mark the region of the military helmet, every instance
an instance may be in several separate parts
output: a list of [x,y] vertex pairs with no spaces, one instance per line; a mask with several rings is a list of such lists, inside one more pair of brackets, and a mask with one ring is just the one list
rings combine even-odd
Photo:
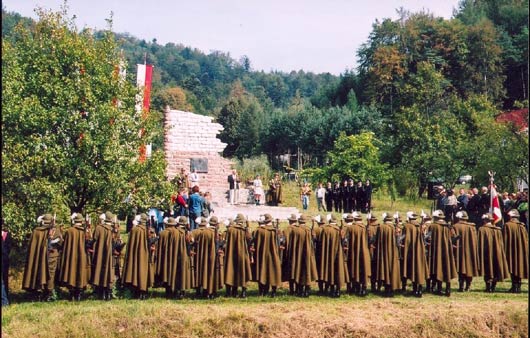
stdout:
[[458,211],[455,216],[456,218],[465,220],[469,219],[469,217],[467,213],[468,212],[461,210],[463,211]]
[[213,226],[215,226],[219,224],[219,221],[217,216],[212,216],[209,221],[209,224]]
[[178,225],[187,225],[188,223],[188,218],[185,216],[180,216],[178,219]]
[[309,218],[305,215],[303,214],[302,213],[298,219],[298,223],[303,224],[307,223],[308,219]]
[[240,213],[238,213],[235,218],[234,221],[237,224],[241,224],[245,223],[246,219],[244,215]]
[[149,218],[148,218],[147,214],[143,213],[141,213],[140,216],[139,224],[144,225],[146,225]]
[[508,216],[510,216],[512,218],[519,218],[520,216],[520,214],[518,210],[516,209],[512,209],[508,212]]

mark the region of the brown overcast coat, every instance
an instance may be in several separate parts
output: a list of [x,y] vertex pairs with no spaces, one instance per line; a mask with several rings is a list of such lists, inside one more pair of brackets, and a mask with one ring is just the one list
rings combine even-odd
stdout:
[[174,252],[169,251],[169,240],[172,229],[176,227],[173,225],[167,225],[166,228],[159,233],[159,239],[157,243],[157,257],[155,273],[155,279],[158,285],[165,287],[167,286],[169,281],[170,275],[170,270],[173,265],[174,260],[176,255]]
[[406,222],[402,231],[405,236],[403,245],[402,276],[404,278],[410,279],[412,282],[424,285],[429,276],[429,269],[428,269],[425,251],[425,246],[421,230],[421,226],[418,222],[414,221]]
[[479,267],[480,273],[486,281],[493,280],[498,281],[502,281],[510,276],[508,265],[504,249],[504,244],[502,236],[502,230],[490,223],[488,223],[479,228],[478,235]]
[[134,227],[130,232],[124,266],[123,281],[124,285],[131,286],[141,291],[147,291],[151,285],[149,257],[149,252],[147,240],[146,225],[141,224]]
[[106,288],[110,288],[112,285],[114,273],[112,263],[112,252],[113,248],[112,237],[112,224],[104,224],[96,227],[93,237],[94,241],[94,252],[92,262],[92,270],[91,281],[93,285]]
[[348,273],[346,268],[342,242],[341,229],[335,224],[328,224],[323,226],[319,237],[320,247],[320,262],[316,262],[319,264],[319,280],[327,283],[330,285],[336,285],[340,287],[349,281]]
[[180,226],[176,228],[170,228],[170,234],[168,246],[168,251],[173,255],[168,285],[172,291],[181,290],[186,290],[195,287],[195,279],[193,275],[192,267],[190,258],[187,247],[186,235],[186,231],[184,227]]
[[476,227],[474,223],[460,221],[454,225],[456,233],[460,238],[456,244],[456,248],[454,248],[454,254],[457,272],[465,276],[470,277],[479,276],[480,274],[478,266],[478,243]]
[[366,285],[370,279],[371,274],[370,253],[368,243],[368,236],[366,226],[361,222],[355,222],[350,226],[346,227],[346,231],[345,235],[349,240],[348,242],[347,263],[350,281],[356,283],[360,283]]
[[209,294],[213,294],[223,287],[218,283],[219,279],[216,275],[220,272],[216,267],[216,252],[215,229],[200,225],[198,229],[194,230],[192,234],[196,244],[196,255],[194,256],[195,264],[195,273],[196,287],[201,287]]
[[46,288],[47,282],[50,278],[50,274],[48,268],[48,236],[49,228],[45,226],[41,226],[34,229],[30,238],[28,245],[28,253],[22,283],[22,288],[29,291],[40,290]]
[[89,279],[89,259],[86,250],[86,235],[84,227],[82,224],[76,224],[65,231],[63,248],[59,270],[59,276],[58,283],[69,288],[76,288],[83,289],[88,285]]
[[311,230],[305,226],[293,226],[291,229],[288,242],[288,249],[289,255],[288,259],[290,263],[290,270],[288,275],[288,279],[293,281],[299,285],[304,286],[310,285],[312,281],[316,280],[318,276],[314,252],[312,241]]
[[400,263],[398,254],[398,250],[395,239],[395,232],[393,224],[385,222],[377,227],[377,231],[375,235],[375,247],[374,251],[375,263],[375,280],[383,284],[391,286],[392,290],[397,290],[400,286]]
[[261,284],[276,287],[281,286],[281,263],[279,255],[279,250],[275,228],[271,225],[266,225],[264,226],[260,226],[254,231],[253,238],[255,249],[255,271],[254,280]]
[[431,278],[437,281],[448,282],[457,277],[456,267],[453,252],[451,238],[451,230],[447,224],[442,224],[437,221],[430,225],[431,237],[431,243],[428,256],[429,267]]
[[246,287],[248,282],[252,280],[252,275],[249,254],[247,246],[247,230],[243,224],[235,224],[230,226],[226,232],[226,249],[224,265],[225,269],[225,284],[232,287]]
[[529,257],[528,240],[528,233],[525,227],[524,223],[520,222],[516,219],[512,219],[504,225],[504,245],[506,252],[506,256],[510,273],[515,276],[522,279],[528,279],[529,274],[528,272],[529,266],[528,255]]

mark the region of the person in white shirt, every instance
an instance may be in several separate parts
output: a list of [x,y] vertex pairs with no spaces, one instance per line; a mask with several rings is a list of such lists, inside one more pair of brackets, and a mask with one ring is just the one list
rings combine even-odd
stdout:
[[318,187],[316,191],[316,195],[318,211],[326,211],[323,203],[324,201],[325,196],[326,192],[326,189],[324,188],[322,183],[318,183]]
[[255,204],[259,206],[260,205],[261,197],[262,196],[264,192],[263,190],[263,186],[259,173],[258,176],[257,174],[253,183],[254,189],[254,196]]

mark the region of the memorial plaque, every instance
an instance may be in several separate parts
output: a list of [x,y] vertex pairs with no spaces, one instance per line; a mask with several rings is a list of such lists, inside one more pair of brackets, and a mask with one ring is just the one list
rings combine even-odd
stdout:
[[194,169],[199,173],[208,173],[208,159],[206,158],[191,158],[190,161],[190,171],[193,171]]

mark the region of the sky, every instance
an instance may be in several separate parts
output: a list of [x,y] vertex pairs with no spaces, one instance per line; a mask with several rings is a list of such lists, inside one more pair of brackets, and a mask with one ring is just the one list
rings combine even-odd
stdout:
[[[302,70],[307,72],[339,74],[356,67],[356,53],[361,44],[366,42],[376,20],[398,17],[396,10],[401,7],[411,12],[428,11],[437,17],[452,18],[453,10],[458,7],[459,0],[407,0],[403,1],[385,0],[362,1],[356,0],[165,0],[140,1],[135,0],[71,0],[67,2],[69,15],[75,15],[78,28],[86,27],[98,29],[107,29],[107,20],[113,12],[113,32],[126,33],[149,42],[156,38],[158,43],[164,45],[170,42],[196,48],[206,53],[217,51],[228,53],[235,61],[246,55],[250,60],[252,69],[268,72],[274,70],[286,72]],[[34,9],[40,7],[58,12],[64,0],[2,0],[4,10],[16,12],[27,17],[37,18]]]

